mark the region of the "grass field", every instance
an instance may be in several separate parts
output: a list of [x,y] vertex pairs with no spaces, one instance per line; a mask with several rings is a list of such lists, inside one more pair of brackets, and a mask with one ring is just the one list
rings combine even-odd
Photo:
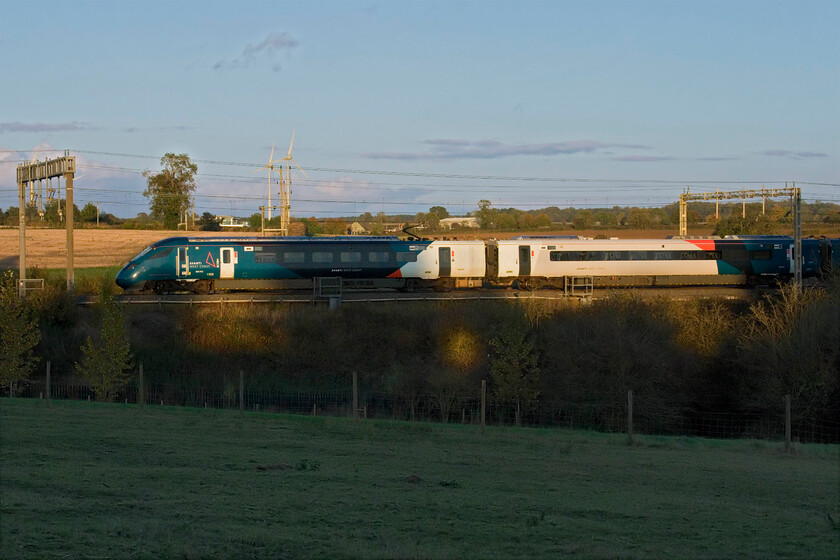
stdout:
[[777,443],[645,437],[630,447],[623,436],[570,431],[488,427],[483,437],[475,426],[360,421],[213,410],[54,401],[0,399],[0,558],[650,558],[837,558],[840,544],[840,448],[836,446],[799,446],[788,456]]

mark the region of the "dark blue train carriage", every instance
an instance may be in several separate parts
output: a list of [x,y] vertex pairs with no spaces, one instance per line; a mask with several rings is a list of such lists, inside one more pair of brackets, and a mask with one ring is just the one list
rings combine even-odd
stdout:
[[117,275],[116,284],[128,291],[147,291],[164,292],[185,291],[203,294],[218,289],[235,290],[283,289],[308,287],[315,277],[341,277],[349,287],[404,287],[407,281],[402,271],[418,260],[418,255],[430,245],[431,241],[402,241],[395,237],[368,237],[355,236],[316,238],[299,237],[269,238],[256,237],[208,238],[173,237],[156,242],[130,261]]

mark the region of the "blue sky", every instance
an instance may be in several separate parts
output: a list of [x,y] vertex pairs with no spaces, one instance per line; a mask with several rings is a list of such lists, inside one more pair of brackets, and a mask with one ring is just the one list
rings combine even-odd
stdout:
[[266,162],[275,141],[275,157],[284,155],[295,130],[294,157],[310,178],[293,173],[292,215],[333,216],[369,212],[414,213],[441,203],[458,215],[472,210],[485,198],[502,207],[657,205],[673,202],[688,185],[694,191],[782,185],[795,180],[807,199],[840,201],[840,3],[833,1],[714,1],[320,2],[50,2],[3,0],[0,37],[0,208],[16,206],[15,163],[69,149],[78,159],[77,203],[100,202],[103,209],[125,218],[147,210],[142,170],[157,170],[164,152],[187,153],[199,166],[196,210],[248,216],[266,201],[267,175],[253,171]]

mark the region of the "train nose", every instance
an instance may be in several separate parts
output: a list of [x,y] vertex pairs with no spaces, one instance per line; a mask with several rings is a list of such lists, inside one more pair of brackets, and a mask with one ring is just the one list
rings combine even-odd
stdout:
[[137,277],[139,274],[139,270],[137,270],[137,265],[133,263],[130,263],[122,268],[117,275],[116,280],[117,285],[126,290],[138,283]]

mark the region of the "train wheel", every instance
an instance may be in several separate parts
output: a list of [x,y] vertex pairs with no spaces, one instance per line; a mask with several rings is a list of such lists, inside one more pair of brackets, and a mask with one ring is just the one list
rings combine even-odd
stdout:
[[200,295],[205,295],[210,293],[212,286],[211,281],[207,280],[198,280],[193,284],[192,289],[193,292]]

